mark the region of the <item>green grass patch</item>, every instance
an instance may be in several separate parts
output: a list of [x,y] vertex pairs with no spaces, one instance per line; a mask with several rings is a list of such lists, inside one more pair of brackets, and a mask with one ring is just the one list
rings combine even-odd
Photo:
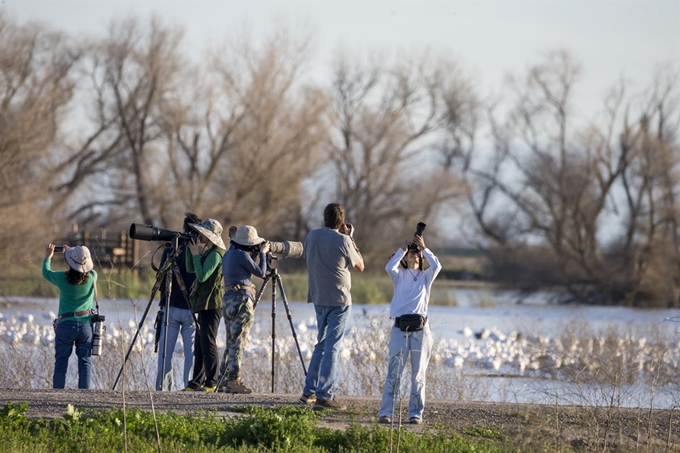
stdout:
[[479,437],[491,439],[499,439],[502,437],[501,433],[497,430],[488,428],[481,426],[472,426],[474,427],[463,428],[462,432],[467,435],[475,437]]
[[[156,280],[156,272],[147,268],[133,272],[127,269],[106,269],[96,268],[99,275],[98,290],[100,299],[133,300],[148,300]],[[23,269],[11,270],[10,274],[0,277],[0,295],[27,297],[37,297],[56,298],[58,294],[57,288],[42,278],[39,266],[33,269]],[[393,295],[392,283],[387,273],[361,273],[355,272],[352,276],[352,299],[357,304],[389,304]],[[288,302],[303,302],[307,300],[308,285],[306,272],[297,271],[292,273],[280,273]],[[457,302],[452,290],[456,288],[456,283],[442,279],[436,279],[433,285],[431,305],[456,306]],[[262,301],[271,300],[271,280],[262,293]],[[66,270],[66,263],[54,261],[52,270]],[[255,278],[254,282],[259,290],[263,280]],[[277,288],[277,297],[281,300],[280,288]],[[157,291],[156,300],[160,297]],[[487,302],[481,299],[480,303]]]
[[335,429],[319,426],[319,414],[304,408],[290,406],[274,409],[251,407],[241,408],[238,416],[226,418],[206,413],[180,415],[172,413],[155,415],[138,409],[127,410],[83,411],[70,407],[63,418],[45,420],[26,417],[27,405],[7,405],[0,413],[0,452],[38,451],[67,452],[87,451],[108,452],[132,451],[141,452],[161,451],[168,452],[255,452],[259,451],[327,453],[334,452],[366,452],[389,451],[390,441],[395,444],[399,436],[399,452],[443,453],[448,452],[496,452],[507,451],[498,439],[478,438],[473,439],[453,434],[445,429],[417,432],[402,428],[400,433],[376,424],[368,426],[353,423],[345,429]]

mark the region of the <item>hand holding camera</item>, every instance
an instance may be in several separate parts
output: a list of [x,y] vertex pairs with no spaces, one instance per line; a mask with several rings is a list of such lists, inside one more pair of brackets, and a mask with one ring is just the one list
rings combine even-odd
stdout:
[[267,253],[270,251],[271,245],[270,241],[266,240],[260,245],[259,251],[260,249],[260,253]]
[[411,243],[413,245],[419,249],[419,251],[425,250],[426,246],[423,237],[415,234]]
[[198,255],[202,252],[200,250],[201,246],[199,243],[198,239],[194,237],[188,243],[188,247],[192,255]]
[[46,246],[45,251],[45,257],[46,259],[50,259],[53,257],[54,253],[63,253],[68,247],[69,246],[62,245],[58,245],[58,246],[51,243]]
[[348,235],[348,236],[353,237],[354,231],[355,230],[354,226],[350,223],[345,223],[340,227],[339,231],[340,233]]
[[[422,238],[423,233],[426,227],[426,224],[420,221],[417,225],[416,231],[414,235],[414,239],[408,247],[408,251],[411,252],[418,253],[426,247]],[[418,242],[417,239],[421,239]]]

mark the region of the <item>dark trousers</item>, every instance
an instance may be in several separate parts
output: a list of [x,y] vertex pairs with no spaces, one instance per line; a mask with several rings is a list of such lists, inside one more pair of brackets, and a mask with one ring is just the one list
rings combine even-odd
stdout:
[[193,379],[189,382],[189,387],[196,388],[203,386],[210,387],[216,386],[219,369],[219,362],[218,349],[216,343],[216,339],[220,323],[221,315],[221,310],[215,309],[198,311],[197,316],[199,327],[194,344],[194,362]]

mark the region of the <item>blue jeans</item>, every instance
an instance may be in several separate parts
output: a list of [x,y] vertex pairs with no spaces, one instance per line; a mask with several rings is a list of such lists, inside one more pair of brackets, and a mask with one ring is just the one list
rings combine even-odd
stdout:
[[57,324],[55,336],[55,362],[53,378],[53,388],[58,389],[64,388],[69,358],[75,345],[76,354],[78,358],[78,389],[90,389],[91,375],[92,329],[91,323],[84,323],[73,321],[65,321]]
[[340,343],[344,336],[346,329],[346,325],[351,313],[351,305],[343,307],[335,307],[315,305],[318,332],[317,339],[309,366],[303,391],[305,395],[315,394],[318,399],[324,401],[332,399],[336,369],[339,358]]
[[159,327],[160,329],[158,360],[158,367],[156,383],[156,390],[172,390],[174,385],[174,378],[172,370],[172,359],[178,337],[181,331],[184,354],[183,382],[180,389],[187,387],[191,374],[194,356],[193,353],[195,334],[196,329],[193,316],[189,309],[170,307],[167,330],[168,334],[167,340],[168,352],[165,356],[165,377],[162,376],[163,370],[163,360],[165,341],[165,317],[163,317],[163,321]]
[[379,416],[387,416],[394,419],[394,410],[395,402],[398,398],[403,374],[410,355],[411,381],[408,411],[410,417],[422,418],[425,402],[426,372],[433,348],[433,336],[428,322],[421,331],[411,332],[403,332],[397,327],[392,327],[389,343],[389,358],[388,371],[383,392]]

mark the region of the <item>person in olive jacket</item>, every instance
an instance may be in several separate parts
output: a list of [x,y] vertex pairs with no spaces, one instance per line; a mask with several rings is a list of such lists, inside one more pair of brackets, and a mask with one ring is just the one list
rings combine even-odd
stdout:
[[194,343],[194,363],[193,376],[185,390],[190,391],[198,391],[215,392],[219,370],[219,358],[216,340],[222,313],[222,300],[224,293],[222,270],[222,258],[225,251],[225,245],[221,236],[223,229],[220,223],[216,220],[208,218],[199,224],[189,224],[190,227],[198,233],[198,239],[192,240],[188,245],[190,253],[186,254],[186,266],[188,273],[196,273],[196,286],[194,292],[190,295],[192,312],[197,314],[198,324],[198,337]]

